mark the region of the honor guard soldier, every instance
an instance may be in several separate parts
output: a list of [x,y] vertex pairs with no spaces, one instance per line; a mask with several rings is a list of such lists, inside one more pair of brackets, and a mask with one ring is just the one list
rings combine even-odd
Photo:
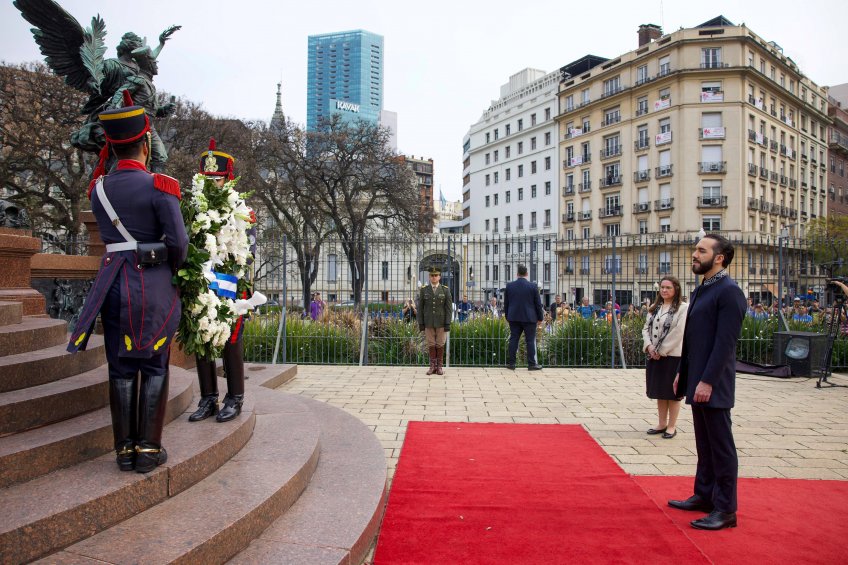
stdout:
[[424,332],[428,349],[430,364],[427,375],[435,374],[444,375],[442,360],[445,349],[446,337],[449,331],[452,317],[452,298],[450,290],[445,286],[440,284],[441,272],[438,267],[430,267],[429,272],[429,283],[421,287],[417,301],[417,320],[420,330]]
[[[166,461],[167,455],[161,441],[168,391],[168,370],[170,347],[181,313],[180,298],[172,280],[173,273],[186,257],[188,240],[179,207],[180,192],[179,183],[171,177],[150,173],[147,168],[151,159],[150,123],[143,107],[134,105],[125,90],[123,108],[105,111],[98,116],[107,138],[88,193],[106,251],[69,343],[68,352],[85,349],[99,312],[102,320],[109,377],[109,393],[117,464],[122,471],[149,472]],[[118,161],[110,174],[105,174],[105,163],[111,149]]]
[[[243,338],[245,315],[239,315],[223,350],[222,359],[227,385],[227,393],[224,398],[223,405],[219,412],[216,364],[215,359],[206,359],[200,356],[195,357],[201,395],[197,410],[188,418],[192,422],[203,420],[217,413],[216,420],[222,423],[236,418],[240,413],[244,401],[245,385],[243,354]],[[217,150],[214,139],[210,141],[209,149],[201,154],[199,173],[211,178],[220,186],[235,178],[234,171],[235,158],[228,154]],[[255,220],[247,234],[251,245],[251,256],[255,253]],[[252,272],[252,264],[247,264],[247,272]],[[245,292],[241,299],[248,299]]]

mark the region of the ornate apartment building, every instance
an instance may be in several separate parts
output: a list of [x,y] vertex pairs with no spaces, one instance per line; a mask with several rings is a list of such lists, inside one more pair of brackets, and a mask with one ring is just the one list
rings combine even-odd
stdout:
[[699,26],[664,35],[656,25],[639,28],[643,43],[636,49],[563,82],[559,94],[563,208],[562,223],[565,239],[591,236],[664,232],[731,231],[777,235],[785,224],[793,235],[803,229],[803,221],[826,213],[827,92],[809,80],[777,44],[765,41],[743,25],[738,27],[720,17]]

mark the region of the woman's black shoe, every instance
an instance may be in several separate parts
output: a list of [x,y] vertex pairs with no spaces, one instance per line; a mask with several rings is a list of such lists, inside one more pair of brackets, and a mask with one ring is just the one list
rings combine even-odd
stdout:
[[667,427],[665,427],[661,429],[656,429],[652,428],[645,432],[649,435],[655,435],[662,434],[666,432]]
[[218,413],[218,395],[206,396],[202,397],[198,404],[198,408],[194,413],[189,416],[189,421],[192,422],[200,421]]
[[675,428],[675,431],[671,433],[665,432],[662,434],[662,438],[665,439],[670,439],[674,438],[677,434],[677,430]]

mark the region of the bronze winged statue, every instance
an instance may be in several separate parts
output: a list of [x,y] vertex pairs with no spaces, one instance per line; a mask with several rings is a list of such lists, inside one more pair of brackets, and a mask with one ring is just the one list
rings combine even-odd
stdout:
[[[117,47],[117,58],[104,58],[107,49],[105,43],[106,29],[104,20],[98,15],[92,18],[90,27],[84,29],[77,20],[53,0],[15,0],[13,4],[27,21],[34,26],[31,30],[47,65],[70,86],[88,95],[89,99],[80,111],[87,119],[82,127],[71,134],[71,144],[85,151],[99,152],[106,141],[96,116],[104,110],[121,106],[122,90],[129,90],[135,103],[144,107],[151,118],[168,116],[175,110],[173,101],[159,106],[152,78],[158,73],[157,58],[166,42],[181,26],[171,26],[159,35],[159,44],[155,49],[148,46],[145,39],[132,32],[125,33]],[[155,129],[151,126],[152,144],[151,172],[161,172],[167,159],[166,149]]]

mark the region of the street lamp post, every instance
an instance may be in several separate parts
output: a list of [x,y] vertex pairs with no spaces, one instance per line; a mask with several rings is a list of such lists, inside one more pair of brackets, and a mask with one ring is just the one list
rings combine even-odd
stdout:
[[783,253],[783,243],[789,236],[789,228],[798,225],[797,223],[792,223],[794,224],[783,225],[778,238],[779,254],[778,279],[778,315],[784,331],[788,331],[788,325],[785,319],[783,309],[783,282],[784,276]]

